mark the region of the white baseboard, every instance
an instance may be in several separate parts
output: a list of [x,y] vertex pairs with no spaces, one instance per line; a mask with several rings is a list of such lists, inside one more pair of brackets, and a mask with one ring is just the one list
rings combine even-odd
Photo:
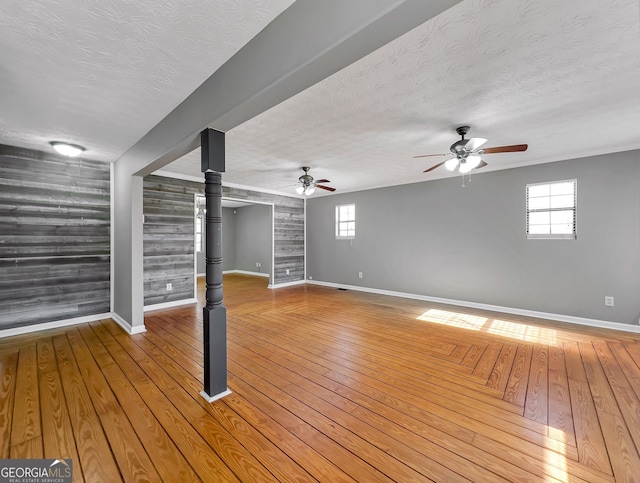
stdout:
[[99,314],[68,319],[56,321],[13,328],[0,330],[0,339],[7,337],[52,329],[92,322],[105,319],[112,318],[112,313],[102,313],[104,314]]
[[109,316],[111,318],[123,328],[128,334],[132,335],[141,333],[146,332],[146,327],[143,325],[133,326],[123,318],[113,311]]
[[176,307],[190,304],[197,303],[197,298],[189,298],[191,299],[186,299],[168,302],[144,306],[144,312],[164,309]]
[[280,288],[293,286],[297,285],[301,285],[306,283],[305,280],[296,280],[298,281],[284,282],[285,283],[269,284],[268,287],[270,289],[276,289]]
[[207,276],[206,275],[206,273],[197,273],[196,276],[198,278]]
[[223,271],[223,274],[242,274],[256,276],[266,277],[270,277],[269,273],[260,272],[256,272],[241,270],[226,270],[228,271]]
[[228,395],[232,393],[232,391],[228,389],[218,394],[211,396],[208,395],[204,390],[200,392],[200,394],[207,402],[211,403]]
[[501,306],[443,298],[400,292],[357,286],[312,280],[307,280],[306,283],[310,284],[365,292],[419,300],[443,304],[454,305],[490,311],[498,312],[569,323],[574,324],[636,333],[640,333],[640,326],[608,321],[557,314]]

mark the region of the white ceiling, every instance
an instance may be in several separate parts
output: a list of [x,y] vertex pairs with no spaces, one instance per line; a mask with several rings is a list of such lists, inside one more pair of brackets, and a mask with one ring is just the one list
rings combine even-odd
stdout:
[[[470,123],[472,136],[489,138],[488,146],[529,143],[528,152],[487,155],[484,171],[640,148],[640,3],[636,0],[465,0],[458,5],[325,80],[226,133],[227,163],[223,181],[291,194],[301,166],[308,165],[316,178],[328,178],[339,192],[434,179],[449,174],[440,169],[425,175],[421,171],[437,162],[438,158],[412,159],[417,154],[444,153],[457,138],[454,127]],[[208,0],[81,1],[43,0],[36,2],[5,0],[0,5],[0,143],[47,150],[47,141],[59,138],[87,146],[86,158],[116,160],[292,1]],[[198,151],[164,167],[162,171],[201,177]],[[314,197],[329,194],[318,189]]]
[[[473,126],[470,135],[490,139],[485,147],[529,143],[528,152],[487,155],[484,171],[640,148],[640,9],[638,0],[601,1],[597,0],[466,0],[437,17],[323,81],[227,133],[227,169],[223,181],[291,192],[301,166],[308,165],[316,178],[328,178],[339,192],[426,180],[450,175],[444,168],[425,175],[421,171],[438,162],[439,158],[411,159],[415,154],[446,153],[450,144],[459,139],[453,128],[464,123]],[[162,171],[200,176],[198,150],[166,167]],[[314,197],[328,194],[318,189]]]
[[0,143],[42,150],[50,150],[49,140],[62,140],[86,146],[85,158],[115,161],[161,120],[225,62],[295,0],[288,0],[124,0],[1,0],[0,8]]

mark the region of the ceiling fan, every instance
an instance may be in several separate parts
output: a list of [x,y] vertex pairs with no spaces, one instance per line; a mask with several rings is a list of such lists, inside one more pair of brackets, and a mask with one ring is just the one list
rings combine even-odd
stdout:
[[315,188],[318,188],[333,192],[335,191],[335,188],[324,186],[318,183],[331,183],[328,179],[315,180],[312,176],[308,174],[310,167],[302,167],[304,174],[298,178],[299,184],[296,188],[296,192],[299,194],[303,194],[307,196],[311,195],[315,190]]
[[414,156],[414,158],[418,158],[436,156],[449,156],[445,160],[425,170],[424,173],[429,172],[443,165],[443,163],[448,170],[453,171],[457,168],[460,173],[464,174],[469,173],[473,168],[480,169],[488,164],[482,160],[481,155],[488,154],[526,151],[529,145],[525,144],[495,147],[479,149],[488,140],[484,138],[475,138],[465,139],[465,135],[469,132],[470,126],[461,126],[456,128],[456,132],[461,136],[461,140],[457,141],[450,146],[450,153],[442,154],[424,155]]

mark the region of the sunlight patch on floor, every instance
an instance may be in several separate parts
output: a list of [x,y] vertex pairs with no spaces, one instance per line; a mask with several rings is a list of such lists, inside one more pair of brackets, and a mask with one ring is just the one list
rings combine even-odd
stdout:
[[429,309],[416,319],[436,323],[472,330],[481,330],[488,318],[459,313],[436,309]]
[[430,309],[416,318],[419,320],[436,323],[469,330],[480,331],[500,336],[534,343],[557,344],[557,333],[555,329],[547,328],[529,324],[489,318],[473,315],[437,309]]
[[547,481],[559,481],[566,482],[570,481],[569,475],[567,472],[566,457],[554,451],[546,449],[545,452],[545,463],[546,469],[545,473],[550,476],[544,480]]
[[556,330],[532,325],[495,319],[491,323],[487,330],[488,333],[534,343],[556,344],[557,340],[557,335]]

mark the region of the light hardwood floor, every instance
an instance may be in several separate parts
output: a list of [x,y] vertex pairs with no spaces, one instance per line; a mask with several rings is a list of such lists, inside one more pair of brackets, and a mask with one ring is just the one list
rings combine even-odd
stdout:
[[640,481],[640,335],[580,327],[397,298],[312,286],[298,286],[268,291],[265,278],[225,275],[225,304],[228,309],[228,381],[232,394],[210,405],[202,399],[201,305],[149,313],[145,319],[148,332],[129,337],[111,320],[0,340],[0,458],[44,457],[73,459],[76,481],[329,481],[519,481]]

